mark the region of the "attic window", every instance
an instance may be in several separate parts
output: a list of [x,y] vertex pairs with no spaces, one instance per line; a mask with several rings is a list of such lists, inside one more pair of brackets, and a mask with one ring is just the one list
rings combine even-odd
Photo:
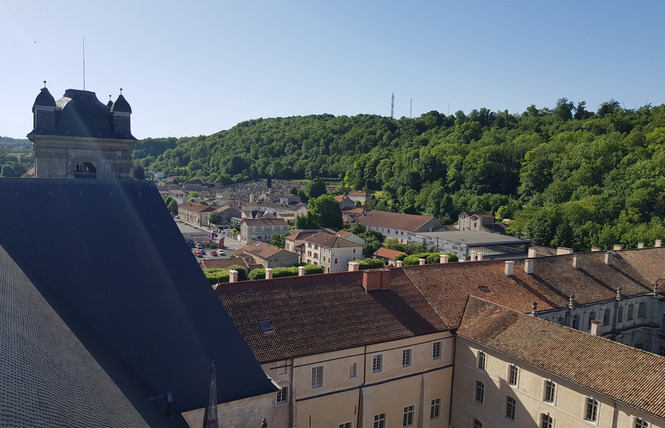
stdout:
[[265,320],[267,321],[260,321],[259,323],[260,327],[263,332],[267,332],[274,331],[274,327],[272,321],[271,321]]
[[491,288],[490,290],[487,286],[480,286],[479,289],[484,293],[489,293],[491,292]]

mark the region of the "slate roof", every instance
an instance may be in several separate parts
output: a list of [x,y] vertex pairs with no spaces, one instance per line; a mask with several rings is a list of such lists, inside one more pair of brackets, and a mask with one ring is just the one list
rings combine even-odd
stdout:
[[[116,382],[140,386],[139,390],[148,392],[134,399],[138,404],[150,397],[172,393],[174,410],[181,412],[204,407],[207,401],[210,364],[215,360],[218,377],[218,401],[223,402],[273,391],[274,387],[265,375],[216,298],[152,182],[125,181],[19,179],[0,179],[0,200],[4,201],[0,215],[0,245],[24,273],[101,367]],[[29,311],[30,307],[24,301],[15,301],[15,311]],[[94,377],[83,374],[83,382],[96,382]],[[10,335],[2,325],[0,337]],[[9,388],[21,388],[20,382],[13,382]],[[29,335],[33,332],[25,325],[24,334]],[[70,394],[78,396],[82,391],[70,390]]]
[[[461,325],[456,334],[491,349],[513,357],[528,364],[629,405],[665,418],[665,357],[660,356],[570,328],[516,312],[509,309],[472,296],[468,302]],[[554,349],[558,352],[543,352],[543,349]]]
[[374,210],[366,213],[362,216],[356,219],[367,226],[382,227],[410,231],[417,231],[430,222],[432,227],[437,227],[441,224],[431,216],[426,216],[410,214],[398,213]]
[[56,105],[54,97],[50,93],[46,87],[43,87],[40,92],[36,98],[32,110],[34,114],[35,107],[38,106],[55,107]]
[[[216,293],[257,358],[261,363],[361,346],[447,330],[447,326],[439,319],[419,293],[401,272],[392,271],[391,290],[365,292],[362,283],[363,271],[317,275],[311,275],[223,284],[216,288]],[[258,323],[262,321],[272,321],[274,331],[263,332]]]

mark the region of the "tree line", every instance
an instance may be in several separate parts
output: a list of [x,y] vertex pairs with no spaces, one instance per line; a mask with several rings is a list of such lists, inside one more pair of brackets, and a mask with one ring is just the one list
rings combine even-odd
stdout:
[[520,114],[482,109],[446,115],[433,110],[416,118],[393,119],[374,115],[342,116],[322,115],[245,121],[230,129],[209,136],[175,139],[151,139],[140,142],[135,151],[135,161],[147,170],[217,182],[230,183],[256,178],[313,179],[320,177],[339,177],[342,185],[339,191],[364,190],[377,196],[376,209],[432,215],[447,224],[453,223],[460,211],[475,211],[495,214],[500,219],[512,219],[508,231],[547,246],[567,246],[584,251],[593,246],[608,247],[615,243],[634,246],[640,241],[651,243],[665,234],[665,106],[646,106],[636,109],[627,109],[614,99],[602,104],[595,112],[588,109],[585,102],[574,102],[562,97],[552,109],[530,106]]

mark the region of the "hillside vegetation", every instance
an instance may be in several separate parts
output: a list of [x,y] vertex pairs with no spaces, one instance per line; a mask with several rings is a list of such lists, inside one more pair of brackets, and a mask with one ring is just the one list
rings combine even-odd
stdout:
[[648,106],[629,111],[613,100],[601,105],[597,112],[587,110],[583,101],[576,105],[563,97],[553,109],[530,107],[520,115],[483,109],[446,115],[433,111],[414,119],[361,115],[351,117],[326,115],[251,120],[214,135],[176,139],[151,139],[140,142],[135,149],[135,161],[149,170],[190,178],[229,183],[255,178],[311,179],[319,177],[343,179],[343,190],[366,190],[378,194],[377,209],[432,215],[447,223],[453,222],[460,211],[494,212],[498,218],[513,218],[508,231],[549,246],[569,246],[581,251],[597,245],[606,249],[616,242],[633,248],[639,240],[651,245],[655,239],[665,237],[665,106]]

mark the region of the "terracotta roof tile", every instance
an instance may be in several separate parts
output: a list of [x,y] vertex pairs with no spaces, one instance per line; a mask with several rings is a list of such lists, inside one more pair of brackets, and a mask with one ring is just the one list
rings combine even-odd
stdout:
[[366,213],[362,216],[358,218],[358,221],[368,226],[381,227],[385,227],[410,231],[417,231],[427,223],[432,221],[432,227],[440,227],[440,223],[431,216],[425,216],[390,212],[374,210]]
[[404,254],[403,252],[389,249],[384,247],[382,247],[377,250],[374,254],[375,256],[388,258],[390,259],[394,259],[400,254]]
[[[525,362],[531,365],[627,404],[649,412],[662,418],[665,414],[665,358],[660,356],[570,328],[516,312],[482,299],[470,297],[458,335]],[[558,352],[547,352],[543,350],[555,350]]]
[[363,247],[360,245],[342,238],[341,236],[333,235],[324,232],[320,232],[312,235],[304,239],[304,241],[320,245],[321,246],[331,248],[354,247]]
[[215,208],[205,205],[193,202],[187,202],[179,205],[179,209],[188,210],[198,212],[210,212],[215,211]]

